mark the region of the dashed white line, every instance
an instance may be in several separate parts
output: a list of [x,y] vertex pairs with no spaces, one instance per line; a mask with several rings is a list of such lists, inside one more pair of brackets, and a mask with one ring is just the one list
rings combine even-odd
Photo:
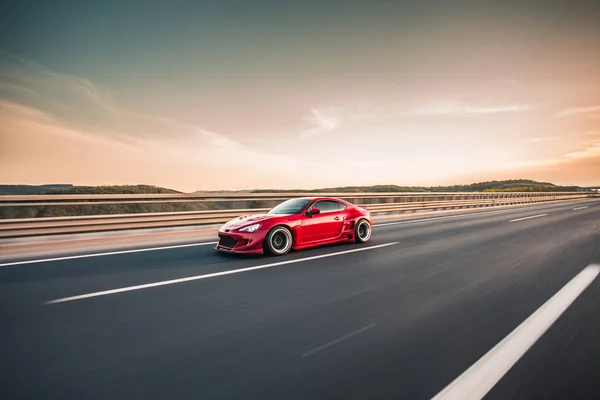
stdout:
[[52,304],[72,301],[101,296],[162,286],[210,278],[268,268],[296,263],[323,258],[341,255],[351,253],[376,249],[397,244],[398,242],[393,242],[384,244],[325,254],[303,258],[284,261],[244,268],[230,270],[214,273],[199,275],[176,279],[132,286],[90,293],[52,300],[46,302],[43,304]]
[[[133,253],[162,250],[189,247],[215,244],[218,242],[205,242],[199,243],[156,247],[130,250],[128,250],[107,252],[68,256],[31,260],[3,263],[0,263],[0,267],[48,262],[75,259],[104,256]],[[388,223],[373,224],[373,227],[379,227],[383,226],[407,224],[426,221],[458,218],[476,215],[481,215],[494,213],[513,212],[522,210],[522,208],[513,208],[515,209],[510,209],[487,211],[446,216],[427,218],[414,220],[390,222]],[[574,208],[573,210],[577,210],[587,208],[588,206]],[[521,219],[510,221],[511,222],[521,220]]]
[[472,216],[500,213],[508,213],[522,211],[524,210],[521,208],[513,208],[515,209],[491,210],[493,211],[476,212],[459,214],[446,216],[435,217],[419,219],[415,219],[411,220],[390,222],[388,223],[373,224],[373,227],[377,227],[393,225],[409,224],[419,222],[423,222],[437,220],[451,219]]
[[[522,207],[508,208],[510,209],[495,210],[480,212],[475,212],[467,213],[445,216],[426,218],[409,220],[403,221],[397,221],[385,223],[373,224],[373,227],[378,227],[396,225],[408,224],[420,222],[424,222],[438,220],[450,219],[481,215],[499,213],[509,213],[522,211],[525,209]],[[545,207],[549,205],[545,204],[540,207]],[[533,208],[538,208],[534,206]]]
[[375,324],[371,324],[343,336],[330,342],[324,344],[320,346],[306,352],[302,354],[302,357],[307,357],[334,345],[363,332],[375,326]]
[[547,214],[542,214],[531,216],[520,218],[515,219],[508,221],[510,222],[514,222],[531,219],[533,218],[537,218],[549,215],[546,213]]
[[479,215],[504,212],[515,211],[513,210],[494,210],[496,211],[491,211],[472,213],[461,214],[455,215],[436,217],[420,219],[403,221],[389,222],[390,223],[373,224],[373,227],[378,227],[392,225],[411,224],[409,223],[422,222],[436,220],[450,219],[464,217],[474,215]]
[[32,260],[12,262],[5,263],[1,263],[0,267],[4,267],[18,265],[38,263],[85,258],[105,256],[123,254],[145,252],[162,250],[209,245],[219,243],[217,242],[204,242],[198,243],[176,245],[147,248],[127,250],[98,253],[58,257],[52,258]]
[[[129,250],[107,252],[68,256],[31,260],[4,263],[0,263],[0,267],[48,262],[75,259],[133,253],[153,251],[163,250],[215,244],[218,242],[204,242],[202,243],[198,243],[157,247]],[[427,218],[414,220],[390,222],[388,223],[373,224],[373,227],[407,224],[436,220],[450,219],[479,215],[508,212],[513,212],[522,210],[522,208],[516,208],[512,209],[498,210],[461,214],[446,216]],[[509,222],[538,217],[536,216],[512,220]],[[574,208],[573,210],[578,210],[588,208],[588,206]],[[548,214],[543,214],[543,216]]]
[[483,398],[510,369],[536,342],[594,280],[600,272],[600,265],[591,264],[582,271],[500,342],[468,369],[434,397],[432,400],[478,400]]

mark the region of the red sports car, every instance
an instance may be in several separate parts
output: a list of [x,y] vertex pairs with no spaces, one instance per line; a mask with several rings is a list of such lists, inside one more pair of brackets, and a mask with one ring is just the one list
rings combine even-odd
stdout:
[[316,197],[306,197],[287,200],[276,206],[265,214],[240,216],[223,225],[219,230],[219,241],[216,246],[216,250],[232,253],[284,255],[292,249],[296,250],[320,245],[344,242],[352,242],[363,243],[368,241],[371,235],[372,227],[370,214],[366,209],[336,198]]

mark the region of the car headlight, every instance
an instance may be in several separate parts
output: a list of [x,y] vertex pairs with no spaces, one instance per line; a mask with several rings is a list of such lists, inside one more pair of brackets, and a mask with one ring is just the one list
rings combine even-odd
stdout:
[[243,232],[253,232],[257,230],[260,226],[260,224],[252,224],[254,225],[247,226],[240,229],[239,230]]

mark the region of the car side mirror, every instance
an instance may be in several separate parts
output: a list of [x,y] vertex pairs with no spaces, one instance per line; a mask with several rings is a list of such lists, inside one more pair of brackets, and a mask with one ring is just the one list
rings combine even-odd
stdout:
[[313,207],[309,212],[311,216],[313,215],[320,214],[320,209],[316,208]]

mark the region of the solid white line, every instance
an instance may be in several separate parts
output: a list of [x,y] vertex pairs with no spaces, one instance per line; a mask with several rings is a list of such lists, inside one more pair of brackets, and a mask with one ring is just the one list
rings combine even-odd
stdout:
[[244,268],[225,271],[176,279],[126,287],[74,296],[71,297],[61,298],[45,302],[44,304],[52,304],[77,300],[125,292],[138,290],[161,286],[174,284],[197,280],[204,279],[245,272],[273,267],[278,266],[302,262],[317,259],[357,252],[375,249],[393,245],[400,242],[394,242],[385,244],[326,254],[298,259],[284,261]]
[[201,243],[197,243],[177,245],[138,249],[117,251],[110,252],[86,254],[80,255],[59,257],[53,258],[42,259],[23,261],[4,263],[0,264],[0,267],[28,264],[67,260],[85,258],[105,256],[112,255],[134,253],[153,251],[170,249],[190,247],[209,245],[219,243],[217,242],[203,242]]
[[302,354],[302,357],[307,357],[336,344],[351,337],[361,333],[375,326],[375,324],[371,324],[366,326],[339,338],[313,349]]
[[445,400],[449,399],[472,400],[483,398],[510,369],[535,343],[592,282],[600,272],[600,265],[591,264],[582,271],[500,342],[480,359],[433,398],[433,400]]
[[[148,248],[131,250],[118,251],[69,256],[23,261],[4,263],[0,263],[0,267],[38,263],[93,257],[132,253],[170,249],[215,244],[219,242],[205,242],[203,243],[199,243]],[[469,213],[447,216],[435,217],[423,219],[393,222],[378,224],[373,224],[373,227],[414,223],[435,220],[457,218],[475,215],[480,215],[494,213],[511,212],[523,210],[521,208],[513,208],[509,209],[497,210],[473,213]],[[576,210],[589,207],[587,206],[583,207],[573,209]]]
[[508,221],[510,222],[514,222],[536,218],[546,216],[549,214],[545,213],[547,214],[542,214],[531,216],[515,219]]
[[572,209],[574,210],[579,210],[588,208],[590,206],[581,206],[583,207],[578,207]]

